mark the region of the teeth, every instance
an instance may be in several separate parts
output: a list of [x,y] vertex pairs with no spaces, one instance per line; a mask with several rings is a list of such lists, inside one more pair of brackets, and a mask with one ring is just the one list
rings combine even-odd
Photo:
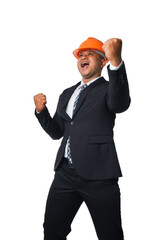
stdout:
[[81,63],[81,66],[84,67],[85,65],[89,65],[89,63],[88,62],[85,62]]

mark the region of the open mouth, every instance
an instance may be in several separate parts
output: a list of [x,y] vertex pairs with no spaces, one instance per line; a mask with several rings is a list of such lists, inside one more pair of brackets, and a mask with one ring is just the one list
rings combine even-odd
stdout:
[[89,65],[89,63],[87,62],[82,62],[81,65],[82,68],[87,68]]

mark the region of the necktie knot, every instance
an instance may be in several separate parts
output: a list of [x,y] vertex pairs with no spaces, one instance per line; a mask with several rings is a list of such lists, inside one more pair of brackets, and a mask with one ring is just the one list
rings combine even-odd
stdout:
[[80,89],[80,91],[84,90],[87,86],[87,84],[82,85],[79,89]]

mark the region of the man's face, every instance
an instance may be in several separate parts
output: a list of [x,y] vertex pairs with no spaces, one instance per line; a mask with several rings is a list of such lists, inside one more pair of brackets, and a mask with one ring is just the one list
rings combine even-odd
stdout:
[[77,64],[78,69],[84,80],[87,82],[101,75],[101,73],[102,69],[106,62],[105,61],[99,54],[89,49],[90,50],[86,50],[79,52],[79,56]]

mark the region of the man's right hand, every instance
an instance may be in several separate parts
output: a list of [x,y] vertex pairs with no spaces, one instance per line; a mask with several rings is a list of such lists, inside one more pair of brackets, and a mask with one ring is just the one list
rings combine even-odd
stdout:
[[34,101],[36,108],[36,110],[39,114],[45,107],[46,102],[47,104],[46,98],[47,97],[43,94],[41,93],[34,96]]

